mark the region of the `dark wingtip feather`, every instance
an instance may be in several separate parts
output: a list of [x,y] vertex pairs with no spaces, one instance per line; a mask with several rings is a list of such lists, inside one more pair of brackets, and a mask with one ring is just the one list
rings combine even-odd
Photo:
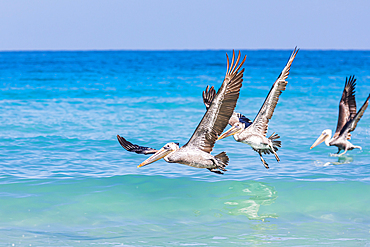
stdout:
[[119,135],[117,135],[117,138],[121,146],[128,151],[132,151],[131,150],[133,146],[133,144],[128,141],[124,138]]
[[346,77],[345,86],[345,88],[352,88],[353,94],[355,94],[355,89],[357,78],[356,80],[355,75],[351,75],[353,76]]
[[209,108],[211,103],[212,103],[214,96],[215,98],[216,93],[214,87],[212,86],[209,88],[208,84],[206,88],[202,93],[203,100],[204,104],[207,109]]
[[140,146],[133,144],[132,143],[128,141],[124,138],[118,135],[117,134],[117,138],[121,146],[126,150],[130,152],[134,152],[138,154],[152,154],[158,151],[152,148]]

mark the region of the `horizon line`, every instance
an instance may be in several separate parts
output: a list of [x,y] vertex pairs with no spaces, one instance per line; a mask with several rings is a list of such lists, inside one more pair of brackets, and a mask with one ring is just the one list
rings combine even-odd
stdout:
[[[289,51],[295,49],[281,48],[282,49],[276,48],[254,48],[232,49],[223,48],[217,49],[202,49],[197,49],[27,49],[1,50],[0,48],[0,52],[95,52],[128,51],[138,51],[142,52],[153,51],[167,51],[171,52],[182,51],[221,51],[236,50],[261,51]],[[370,51],[370,49],[335,49],[337,48],[329,49],[304,49],[297,47],[302,51]]]

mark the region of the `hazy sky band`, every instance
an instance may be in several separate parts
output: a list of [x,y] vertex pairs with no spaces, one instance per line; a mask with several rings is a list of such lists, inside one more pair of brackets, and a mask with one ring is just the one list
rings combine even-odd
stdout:
[[39,0],[30,1],[22,0],[0,1],[0,50],[141,50],[204,49],[293,49],[296,45],[303,49],[347,49],[370,50],[369,26],[370,22],[370,1],[362,0],[346,1],[336,0],[240,1],[217,1],[191,0],[185,1],[163,0],[156,1],[106,0],[102,1],[90,0],[65,0],[61,1]]

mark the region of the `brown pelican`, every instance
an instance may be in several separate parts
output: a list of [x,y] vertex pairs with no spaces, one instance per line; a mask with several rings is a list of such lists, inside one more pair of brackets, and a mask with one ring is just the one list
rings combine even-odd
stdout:
[[178,143],[171,142],[166,144],[158,151],[151,148],[134,145],[118,135],[117,136],[119,143],[128,151],[132,151],[137,153],[150,154],[154,154],[137,167],[145,166],[162,158],[167,162],[172,163],[178,163],[199,168],[206,168],[211,171],[217,173],[222,174],[228,164],[229,159],[224,151],[215,156],[210,154],[218,137],[223,131],[227,125],[229,119],[233,113],[239,94],[243,79],[243,75],[244,69],[239,71],[246,58],[245,56],[239,65],[240,57],[240,51],[235,63],[235,55],[234,51],[230,65],[228,55],[227,57],[227,70],[226,75],[222,84],[205,114],[189,141],[185,145],[180,148]]
[[[336,131],[332,138],[332,131],[329,129],[324,130],[318,139],[314,143],[310,148],[311,149],[323,142],[328,146],[337,146],[338,150],[336,155],[340,156],[344,154],[349,150],[357,148],[361,150],[363,148],[354,145],[348,141],[351,137],[350,132],[354,131],[356,127],[358,122],[363,115],[368,105],[370,94],[358,112],[356,114],[355,88],[356,84],[356,80],[354,76],[350,77],[346,79],[345,85],[339,105],[339,110],[338,121]],[[345,150],[343,153],[339,154],[341,150]]]
[[287,82],[286,80],[289,74],[291,65],[299,49],[295,48],[290,57],[286,65],[273,85],[260,110],[252,123],[243,121],[236,121],[231,128],[219,137],[218,139],[222,139],[229,136],[233,135],[235,140],[249,145],[260,155],[260,158],[264,166],[268,169],[268,165],[262,156],[262,153],[267,154],[273,153],[278,163],[280,160],[276,152],[281,145],[281,141],[277,140],[280,136],[274,132],[270,137],[266,137],[269,121],[272,116],[280,95],[286,88]]

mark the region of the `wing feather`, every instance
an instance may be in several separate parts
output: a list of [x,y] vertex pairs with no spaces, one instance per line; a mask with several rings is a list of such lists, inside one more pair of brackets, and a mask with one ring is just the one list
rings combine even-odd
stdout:
[[262,106],[252,124],[249,128],[253,128],[256,131],[264,135],[267,135],[268,123],[272,116],[282,91],[285,91],[288,82],[286,80],[289,74],[291,65],[296,56],[299,49],[295,48],[290,57],[286,65],[272,87]]
[[119,142],[123,148],[130,152],[134,152],[138,154],[153,154],[157,152],[158,150],[148,147],[139,146],[131,143],[124,138],[118,135],[117,134],[117,138]]
[[336,131],[333,137],[338,137],[342,129],[348,121],[354,118],[356,114],[356,109],[355,92],[356,80],[353,75],[348,78],[346,78],[345,86],[342,95],[342,97],[339,104],[339,110],[337,126]]
[[206,109],[208,109],[212,101],[216,94],[216,92],[213,86],[212,86],[209,88],[208,84],[205,90],[202,94],[203,98],[204,106],[205,104]]
[[369,93],[369,95],[360,109],[354,117],[348,121],[347,122],[342,129],[339,135],[339,139],[340,138],[344,136],[344,138],[347,138],[349,133],[355,130],[357,124],[363,115],[368,106],[370,95]]
[[[240,122],[244,123],[247,128],[253,122],[248,118],[246,117],[242,114],[234,111],[228,122],[232,127],[235,123]],[[203,98],[203,101],[206,107],[206,109],[208,109],[213,99],[216,94],[216,92],[213,86],[210,89],[208,85],[205,90],[202,94]]]
[[229,120],[232,115],[239,96],[240,89],[242,85],[244,69],[239,71],[246,58],[245,56],[239,65],[240,57],[240,52],[235,62],[235,52],[234,52],[230,63],[227,54],[227,71],[223,83],[212,101],[207,111],[190,139],[185,146],[190,146],[198,148],[209,153],[212,151],[214,144],[218,137],[223,131],[227,125]]

